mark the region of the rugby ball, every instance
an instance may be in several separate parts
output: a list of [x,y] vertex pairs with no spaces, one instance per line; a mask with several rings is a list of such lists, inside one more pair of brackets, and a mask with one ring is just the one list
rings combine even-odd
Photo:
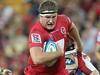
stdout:
[[[44,42],[44,49],[43,47],[44,52],[56,52],[57,51],[57,47],[56,43],[52,40],[47,40],[49,41]],[[47,63],[46,65],[49,67],[53,66],[56,62],[58,60],[54,59],[56,60],[53,60]]]

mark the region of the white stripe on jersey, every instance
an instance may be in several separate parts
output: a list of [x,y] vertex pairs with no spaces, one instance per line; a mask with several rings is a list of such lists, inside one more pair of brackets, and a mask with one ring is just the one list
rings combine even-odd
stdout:
[[84,64],[85,62],[86,67],[92,71],[96,70],[96,69],[90,61],[83,58]]

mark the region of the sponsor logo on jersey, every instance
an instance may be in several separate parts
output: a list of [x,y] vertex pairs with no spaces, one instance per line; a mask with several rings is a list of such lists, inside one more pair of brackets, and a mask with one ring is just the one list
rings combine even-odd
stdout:
[[31,36],[32,42],[37,43],[41,43],[41,39],[40,35],[36,33],[32,33]]

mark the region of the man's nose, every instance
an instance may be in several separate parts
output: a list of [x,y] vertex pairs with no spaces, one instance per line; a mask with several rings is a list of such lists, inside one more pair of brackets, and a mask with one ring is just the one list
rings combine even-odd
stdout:
[[49,22],[52,23],[53,21],[52,17],[51,19],[50,17]]

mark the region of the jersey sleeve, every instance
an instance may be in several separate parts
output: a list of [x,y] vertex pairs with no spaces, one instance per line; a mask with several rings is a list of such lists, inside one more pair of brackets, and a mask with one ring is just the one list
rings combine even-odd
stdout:
[[90,65],[89,67],[86,62],[85,62],[83,58],[82,53],[78,52],[77,56],[78,62],[78,67],[81,71],[87,75],[91,75],[89,74],[93,71],[90,69]]
[[42,37],[41,32],[33,30],[34,31],[30,33],[29,36],[29,45],[30,49],[32,47],[43,47],[43,45],[42,41],[43,41]]

